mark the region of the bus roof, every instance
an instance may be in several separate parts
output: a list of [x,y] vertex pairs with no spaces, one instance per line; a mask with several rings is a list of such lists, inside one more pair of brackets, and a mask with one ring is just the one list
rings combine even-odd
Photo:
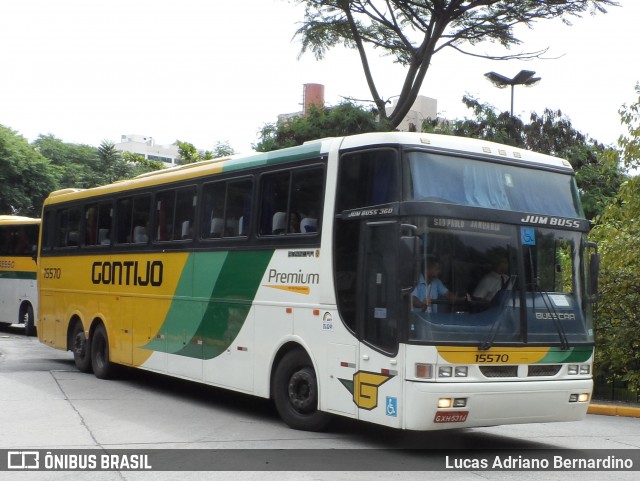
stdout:
[[534,166],[545,166],[570,172],[574,171],[569,162],[563,159],[514,147],[477,139],[435,134],[395,132],[361,134],[339,138],[327,138],[307,142],[299,146],[263,153],[239,154],[146,173],[133,178],[90,189],[75,189],[69,188],[51,192],[46,203],[63,201],[159,185],[167,183],[196,179],[204,175],[232,172],[236,171],[240,174],[246,169],[308,158],[321,155],[328,152],[331,146],[338,142],[341,149],[352,149],[380,145],[414,145],[445,152],[464,154]]

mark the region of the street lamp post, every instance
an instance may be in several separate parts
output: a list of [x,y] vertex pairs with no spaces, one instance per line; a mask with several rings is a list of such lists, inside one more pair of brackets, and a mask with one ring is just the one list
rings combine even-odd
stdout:
[[522,70],[513,78],[509,78],[495,72],[490,72],[485,74],[485,77],[493,83],[497,88],[504,88],[507,86],[511,86],[511,117],[513,117],[514,103],[514,89],[515,85],[531,86],[537,84],[541,79],[541,77],[534,77],[535,73],[534,71]]

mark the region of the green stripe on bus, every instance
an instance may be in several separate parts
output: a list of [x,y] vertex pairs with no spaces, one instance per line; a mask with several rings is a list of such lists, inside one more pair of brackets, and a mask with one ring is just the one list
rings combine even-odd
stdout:
[[0,279],[11,279],[32,280],[36,280],[36,272],[20,271],[0,271]]
[[[192,358],[211,359],[226,351],[238,334],[246,319],[265,271],[273,255],[273,250],[268,251],[195,253],[190,255],[186,263],[175,293],[175,298],[159,331],[165,334],[166,341],[154,339],[143,347],[151,350],[171,353]],[[189,300],[192,291],[196,299],[209,299],[206,304]]]
[[222,172],[229,172],[254,167],[287,162],[309,158],[315,156],[319,156],[321,144],[320,142],[316,142],[308,144],[285,149],[274,152],[261,153],[242,159],[235,159],[232,165],[225,165]]
[[196,358],[211,359],[225,352],[235,339],[245,322],[265,271],[273,255],[273,251],[255,251],[253,252],[230,252],[225,262],[215,285],[198,330],[192,338],[202,340],[201,346],[193,342],[189,343],[177,354]]
[[545,357],[537,363],[543,364],[556,363],[585,362],[589,360],[593,353],[593,346],[577,346],[567,350],[563,350],[559,348],[551,348]]

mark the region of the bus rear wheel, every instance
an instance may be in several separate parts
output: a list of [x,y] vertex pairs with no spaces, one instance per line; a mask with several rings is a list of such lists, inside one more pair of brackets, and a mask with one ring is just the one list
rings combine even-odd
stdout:
[[95,330],[91,338],[91,350],[90,348],[91,365],[95,376],[100,379],[110,379],[114,374],[115,368],[114,364],[110,361],[109,350],[109,345],[106,330],[101,323]]
[[23,320],[25,328],[25,336],[35,336],[36,332],[35,321],[33,307],[29,304],[24,311],[23,316]]
[[92,371],[92,364],[90,344],[87,339],[82,324],[78,320],[74,327],[71,340],[72,342],[72,348],[74,359],[75,366],[82,372],[89,373]]
[[316,375],[310,360],[304,351],[295,350],[286,354],[277,366],[274,378],[274,390],[273,397],[278,413],[288,426],[294,429],[310,431],[320,431],[326,426],[330,418],[328,414],[318,410],[318,385]]

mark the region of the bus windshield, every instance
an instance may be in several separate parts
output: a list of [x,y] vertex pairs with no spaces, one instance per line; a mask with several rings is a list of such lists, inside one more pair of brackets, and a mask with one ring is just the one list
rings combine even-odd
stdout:
[[[526,169],[510,165],[419,151],[406,153],[411,179],[408,200],[445,202],[462,205],[513,211],[543,213],[550,215],[578,218],[584,218],[577,189],[573,176],[535,169]],[[551,191],[555,195],[547,195]]]
[[409,316],[409,340],[428,342],[453,342],[474,345],[487,349],[495,343],[534,343],[557,344],[564,347],[577,343],[593,342],[592,328],[582,309],[584,296],[584,277],[581,273],[581,253],[582,233],[470,220],[431,217],[407,218],[407,223],[417,226],[420,241],[421,259],[419,282],[411,294],[412,306]]

